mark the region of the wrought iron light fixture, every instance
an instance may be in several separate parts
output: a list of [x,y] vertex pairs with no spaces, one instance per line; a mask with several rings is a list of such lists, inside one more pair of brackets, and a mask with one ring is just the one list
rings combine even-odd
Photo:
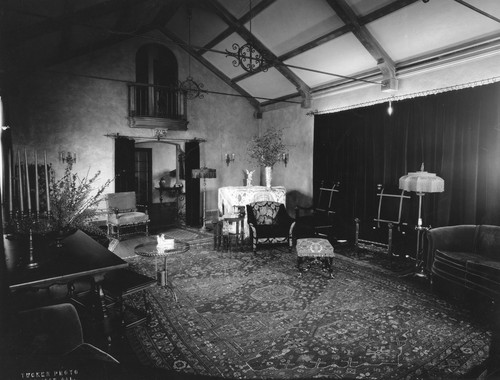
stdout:
[[[239,66],[247,72],[252,73],[259,71],[267,71],[268,65],[265,58],[251,43],[247,43],[241,46],[237,43],[233,43],[232,48],[234,52],[232,52],[226,49],[226,56],[230,56],[236,58],[231,62],[235,68]],[[250,8],[249,19],[249,28],[250,36],[252,33],[251,25],[252,21],[252,7],[251,0],[249,0]]]
[[[188,77],[184,81],[180,83],[179,88],[184,92],[187,99],[192,100],[198,98],[202,99],[204,96],[202,92],[202,88],[204,87],[204,84],[195,82],[191,75],[191,53],[192,52],[188,51]],[[188,39],[188,49],[191,50],[191,23],[192,13],[189,7],[187,11],[188,13],[188,22],[189,26]]]

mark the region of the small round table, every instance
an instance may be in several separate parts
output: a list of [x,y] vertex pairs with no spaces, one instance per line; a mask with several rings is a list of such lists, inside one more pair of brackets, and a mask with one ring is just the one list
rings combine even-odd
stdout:
[[[167,257],[170,255],[182,253],[187,251],[191,248],[189,244],[181,241],[175,240],[173,249],[159,250],[158,251],[156,237],[155,240],[147,243],[140,244],[134,248],[134,252],[138,255],[146,257],[155,257],[155,267],[157,273],[157,277],[159,285],[162,286],[170,287],[174,296],[174,297],[177,302],[177,297],[173,289],[173,286],[168,284],[167,273]],[[157,261],[156,260],[159,257],[164,257],[164,267],[163,271],[158,271]]]
[[[214,250],[220,250],[221,245],[226,246],[227,250],[231,252],[232,240],[233,236],[237,247],[241,249],[243,245],[244,241],[244,216],[234,215],[225,215],[218,218],[218,220],[213,222],[214,240]],[[234,222],[235,224],[234,229],[230,228]]]

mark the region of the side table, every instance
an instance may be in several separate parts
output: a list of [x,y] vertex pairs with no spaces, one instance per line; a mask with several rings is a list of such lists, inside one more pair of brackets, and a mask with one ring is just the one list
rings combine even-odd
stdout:
[[226,247],[228,251],[231,251],[232,244],[234,239],[236,247],[242,248],[244,240],[244,223],[245,217],[237,215],[225,215],[218,218],[218,220],[213,222],[214,242],[214,250],[220,250],[221,246]]
[[[155,259],[155,266],[158,280],[158,284],[163,287],[169,287],[173,294],[176,301],[177,301],[177,296],[174,290],[172,285],[168,283],[167,270],[167,256],[182,253],[188,251],[190,248],[189,244],[181,241],[175,240],[173,249],[162,250],[158,250],[157,246],[156,235],[155,240],[148,243],[141,244],[135,247],[134,252],[138,255],[146,257],[154,257]],[[158,270],[157,262],[156,260],[159,256],[164,258],[164,266],[163,270]]]

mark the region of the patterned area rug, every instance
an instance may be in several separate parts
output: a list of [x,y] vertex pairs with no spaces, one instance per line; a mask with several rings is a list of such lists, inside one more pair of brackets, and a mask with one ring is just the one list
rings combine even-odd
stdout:
[[[146,294],[152,306],[152,318],[150,323],[128,330],[128,338],[141,361],[146,365],[174,369],[185,374],[198,374],[228,378],[279,378],[284,379],[322,377],[342,379],[386,379],[461,378],[472,368],[487,358],[490,332],[453,306],[387,271],[341,255],[335,258],[334,278],[330,279],[316,263],[299,279],[294,256],[281,248],[273,248],[256,255],[250,252],[221,253],[210,250],[193,249],[177,256],[168,257],[168,278],[173,288],[154,288]],[[128,260],[134,270],[154,277],[154,261],[140,256]],[[143,305],[139,296],[127,300],[137,306]]]

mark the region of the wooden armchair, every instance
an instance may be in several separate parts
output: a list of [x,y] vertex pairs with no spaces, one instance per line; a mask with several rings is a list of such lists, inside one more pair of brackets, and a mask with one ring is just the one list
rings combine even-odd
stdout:
[[410,235],[410,228],[408,222],[410,218],[410,196],[406,191],[394,188],[384,188],[380,183],[377,187],[376,197],[378,198],[377,216],[372,219],[363,222],[360,218],[355,218],[355,246],[358,250],[361,243],[364,244],[385,249],[390,258],[404,254],[400,251],[407,249]]
[[334,208],[335,195],[339,193],[340,182],[335,182],[330,186],[326,186],[323,181],[319,189],[316,204],[310,207],[296,206],[295,209],[295,218],[297,222],[297,226],[296,237],[318,237],[333,238],[334,220],[335,211]]
[[[146,205],[140,205],[136,204],[136,196],[135,192],[122,192],[118,193],[112,193],[106,194],[105,199],[108,211],[107,220],[107,232],[108,238],[115,238],[119,240],[122,236],[127,235],[134,234],[138,232],[143,232],[147,235],[149,235],[149,223],[150,221]],[[138,211],[138,207],[144,210],[142,211]]]
[[255,254],[258,243],[287,243],[290,251],[291,251],[293,243],[293,232],[295,225],[295,220],[288,215],[284,204],[272,201],[261,201],[251,203],[247,205],[247,219],[249,227],[253,251]]

